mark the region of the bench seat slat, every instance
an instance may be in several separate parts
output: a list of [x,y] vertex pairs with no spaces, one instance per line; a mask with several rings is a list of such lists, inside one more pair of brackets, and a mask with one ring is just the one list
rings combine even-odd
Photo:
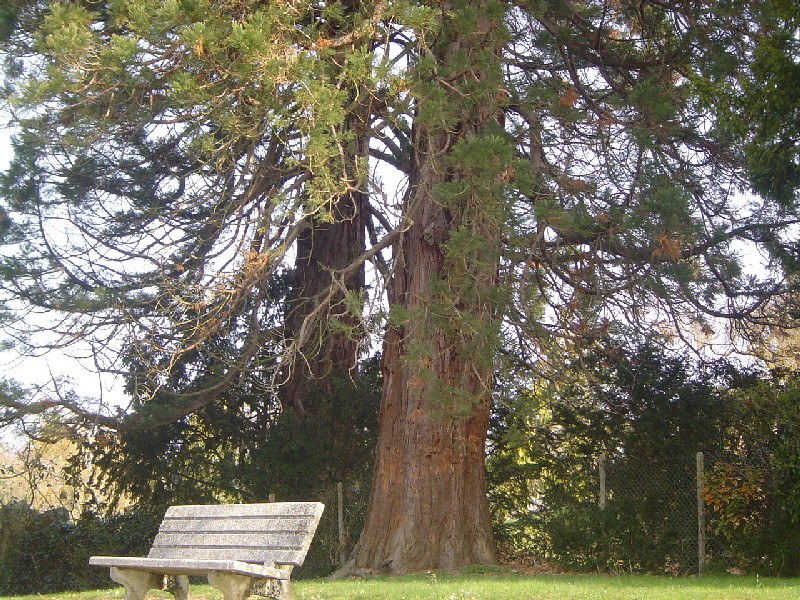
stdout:
[[302,564],[303,553],[299,551],[275,550],[263,550],[256,552],[252,550],[244,550],[227,548],[223,549],[207,548],[152,548],[147,558],[164,559],[224,560],[223,559],[260,564],[282,564],[298,566]]
[[322,505],[318,503],[296,502],[283,502],[279,503],[243,504],[201,505],[178,505],[169,507],[165,514],[165,519],[172,518],[188,518],[197,517],[204,518],[241,517],[276,516],[291,517],[306,516],[319,519],[322,512]]
[[165,533],[195,532],[200,533],[208,532],[231,533],[248,533],[256,531],[265,533],[278,532],[298,532],[305,535],[314,521],[314,517],[284,517],[280,518],[248,517],[213,517],[209,518],[193,518],[171,519],[165,518],[162,522],[159,531]]
[[174,575],[204,575],[210,571],[214,571],[276,579],[289,579],[289,572],[268,566],[232,560],[161,559],[133,557],[92,556],[89,561],[89,565],[133,569],[161,574]]
[[266,535],[259,533],[227,533],[197,534],[185,533],[171,534],[159,533],[153,542],[153,547],[221,547],[244,548],[264,548],[294,550],[302,550],[305,534],[291,533],[277,533]]

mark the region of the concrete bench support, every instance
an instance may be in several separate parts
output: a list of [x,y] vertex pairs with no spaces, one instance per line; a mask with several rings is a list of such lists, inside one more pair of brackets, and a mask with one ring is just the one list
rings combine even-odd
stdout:
[[111,579],[125,588],[125,600],[142,600],[149,589],[159,589],[169,592],[178,600],[189,600],[189,584],[188,577],[163,575],[130,569],[111,567],[110,572]]
[[253,586],[253,579],[247,576],[230,574],[211,571],[208,575],[208,581],[211,586],[221,591],[223,595],[224,600],[244,600],[251,594],[251,590]]

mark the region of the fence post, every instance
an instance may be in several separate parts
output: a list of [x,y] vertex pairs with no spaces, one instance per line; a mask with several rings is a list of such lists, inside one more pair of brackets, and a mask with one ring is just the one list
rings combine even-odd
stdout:
[[338,510],[337,514],[338,518],[339,544],[339,564],[343,565],[346,560],[345,548],[346,538],[345,534],[344,513],[343,482],[337,482],[337,498]]
[[698,577],[703,575],[706,550],[705,549],[705,540],[706,528],[703,493],[704,489],[704,456],[702,452],[698,452],[696,456],[697,480],[697,512],[698,534]]
[[606,507],[606,461],[607,457],[605,453],[598,456],[599,485],[599,507],[601,511],[605,511]]

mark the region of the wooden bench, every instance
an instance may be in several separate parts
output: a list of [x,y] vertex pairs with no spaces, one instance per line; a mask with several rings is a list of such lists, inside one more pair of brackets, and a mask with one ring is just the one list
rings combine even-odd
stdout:
[[90,565],[111,567],[111,579],[125,587],[125,600],[142,600],[149,589],[163,589],[173,594],[177,600],[188,600],[188,575],[206,575],[210,585],[222,591],[225,600],[242,600],[252,594],[278,598],[294,599],[290,584],[291,569],[303,563],[324,508],[322,503],[288,502],[255,504],[172,506],[167,511],[147,558],[102,556],[90,557]]

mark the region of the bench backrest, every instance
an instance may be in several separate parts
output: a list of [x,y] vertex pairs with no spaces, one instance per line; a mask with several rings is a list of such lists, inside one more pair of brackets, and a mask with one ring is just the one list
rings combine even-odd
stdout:
[[324,508],[322,503],[287,502],[281,503],[214,505],[192,505],[172,506],[167,510],[148,556],[152,558],[206,560],[210,559],[233,560],[270,565],[289,565],[298,566],[302,564]]

